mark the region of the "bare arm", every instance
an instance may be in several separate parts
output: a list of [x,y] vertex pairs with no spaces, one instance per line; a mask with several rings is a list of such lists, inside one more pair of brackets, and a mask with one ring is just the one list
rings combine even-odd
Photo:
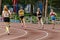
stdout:
[[51,12],[50,11],[49,18],[51,16]]
[[36,12],[37,18],[38,16],[38,12]]
[[18,13],[20,17],[20,9],[18,12]]
[[8,10],[9,14],[10,19],[12,16],[12,14],[10,10]]
[[54,13],[56,16],[58,15],[54,12]]
[[8,10],[9,14],[11,15],[12,14],[10,10]]

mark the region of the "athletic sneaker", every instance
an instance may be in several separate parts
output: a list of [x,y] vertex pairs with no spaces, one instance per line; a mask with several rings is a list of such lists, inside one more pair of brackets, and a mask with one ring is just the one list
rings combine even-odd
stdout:
[[7,34],[10,35],[10,33]]

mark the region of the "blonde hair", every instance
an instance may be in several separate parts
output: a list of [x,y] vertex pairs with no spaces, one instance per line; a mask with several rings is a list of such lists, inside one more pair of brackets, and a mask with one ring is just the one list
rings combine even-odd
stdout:
[[4,6],[3,10],[6,11],[8,11],[7,5],[4,5]]

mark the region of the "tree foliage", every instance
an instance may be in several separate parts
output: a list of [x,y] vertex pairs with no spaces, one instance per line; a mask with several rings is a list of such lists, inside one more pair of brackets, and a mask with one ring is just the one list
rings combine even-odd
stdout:
[[12,0],[2,0],[2,4],[7,4],[12,5]]
[[54,7],[60,8],[60,0],[49,0],[49,5],[50,5]]
[[[60,0],[48,0],[49,5],[50,5],[54,7],[59,7],[60,9]],[[39,0],[18,0],[18,3],[21,4],[34,4]],[[7,4],[12,5],[12,0],[2,0],[2,4]],[[44,1],[45,0],[43,0],[43,1]]]

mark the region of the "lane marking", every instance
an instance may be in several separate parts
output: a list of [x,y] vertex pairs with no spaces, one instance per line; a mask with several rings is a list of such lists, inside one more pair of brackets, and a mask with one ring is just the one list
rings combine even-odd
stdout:
[[[22,37],[28,34],[28,31],[27,31],[20,29],[14,28],[12,28],[10,29],[21,30],[25,32],[24,34],[20,36],[14,37],[7,39],[3,39],[6,40],[10,40],[15,39],[21,37]],[[7,34],[6,32],[2,33],[1,32],[0,36]],[[4,31],[4,29],[2,28],[0,28],[1,29]],[[20,31],[19,30],[19,32],[20,32]]]
[[58,29],[47,29],[47,30],[55,32],[60,32],[60,30]]
[[[46,34],[47,35],[42,36],[44,37],[38,38],[35,40],[40,40],[47,37],[48,36],[48,32],[40,30],[42,31],[39,32],[42,32]],[[36,30],[38,30],[34,28],[34,29],[31,28],[31,30]]]
[[47,34],[46,35],[40,38],[39,38],[35,40],[40,40],[47,37],[48,36],[48,32],[45,31],[41,31]]
[[[15,37],[14,37],[7,39],[4,40],[10,40],[15,39],[21,37],[22,37],[28,34],[28,31],[23,30],[25,33],[23,35]],[[21,30],[23,29],[12,28],[12,29]],[[19,32],[20,32],[20,31],[19,30]]]

